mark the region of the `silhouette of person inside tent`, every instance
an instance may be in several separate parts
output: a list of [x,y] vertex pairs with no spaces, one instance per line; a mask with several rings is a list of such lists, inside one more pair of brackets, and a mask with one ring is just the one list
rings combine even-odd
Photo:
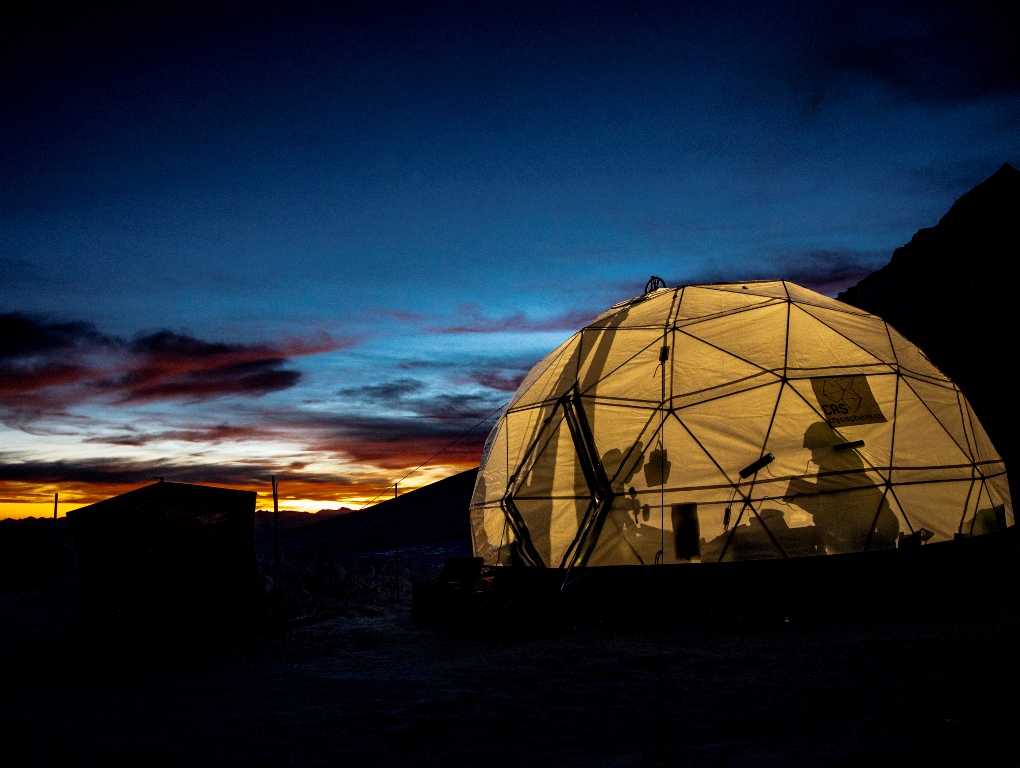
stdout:
[[835,450],[835,446],[845,442],[825,421],[811,424],[804,433],[803,446],[811,450],[811,460],[818,468],[817,480],[813,482],[802,478],[792,478],[783,497],[812,515],[827,554],[847,553],[894,547],[899,525],[882,489],[867,478],[863,460],[855,449]]

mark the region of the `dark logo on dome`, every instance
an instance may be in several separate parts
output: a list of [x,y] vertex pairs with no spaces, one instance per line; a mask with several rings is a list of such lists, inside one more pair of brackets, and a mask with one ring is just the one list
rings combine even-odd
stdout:
[[833,427],[844,427],[876,423],[883,423],[887,421],[872,392],[866,376],[844,376],[811,378],[812,387],[817,400],[828,423]]

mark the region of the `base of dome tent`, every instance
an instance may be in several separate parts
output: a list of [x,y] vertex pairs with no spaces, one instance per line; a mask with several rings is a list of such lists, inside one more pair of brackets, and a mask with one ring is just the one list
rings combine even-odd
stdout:
[[860,554],[753,561],[647,566],[611,566],[566,570],[514,566],[485,568],[473,586],[466,583],[415,582],[411,615],[420,623],[444,625],[487,625],[497,627],[575,627],[604,625],[667,626],[889,619],[905,616],[999,610],[1017,606],[1016,586],[1020,575],[1020,546],[1015,526],[1002,532],[920,546]]

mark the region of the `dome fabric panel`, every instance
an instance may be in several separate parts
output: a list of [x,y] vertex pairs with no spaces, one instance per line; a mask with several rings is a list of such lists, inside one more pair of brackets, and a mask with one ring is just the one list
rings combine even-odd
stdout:
[[675,320],[679,325],[686,321],[710,318],[774,302],[774,298],[745,292],[722,291],[714,288],[691,286],[682,290]]
[[571,386],[576,377],[576,371],[580,338],[579,333],[570,339],[537,364],[523,381],[511,402],[511,407],[516,408],[557,399]]
[[[786,304],[771,304],[712,319],[689,321],[682,326],[682,332],[709,344],[726,353],[739,358],[764,370],[779,370],[784,367],[785,355],[785,344],[788,310]],[[748,333],[749,322],[761,327],[754,333]]]
[[786,281],[667,287],[617,305],[571,337],[536,366],[521,385],[487,442],[470,509],[474,550],[487,563],[560,567],[712,562],[856,553],[986,533],[1015,523],[1004,466],[962,392],[921,351],[878,317]]

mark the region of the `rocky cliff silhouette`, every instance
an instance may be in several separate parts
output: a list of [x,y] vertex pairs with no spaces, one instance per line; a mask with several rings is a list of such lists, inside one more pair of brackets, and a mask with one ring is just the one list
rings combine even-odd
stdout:
[[897,249],[889,263],[837,297],[841,300],[882,317],[923,350],[932,362],[960,385],[1006,463],[1013,497],[1020,498],[1020,448],[1017,433],[1020,392],[1017,355],[1019,297],[1016,290],[1020,239],[1020,171],[1005,163],[995,174],[959,198],[936,226],[919,230],[907,244]]

